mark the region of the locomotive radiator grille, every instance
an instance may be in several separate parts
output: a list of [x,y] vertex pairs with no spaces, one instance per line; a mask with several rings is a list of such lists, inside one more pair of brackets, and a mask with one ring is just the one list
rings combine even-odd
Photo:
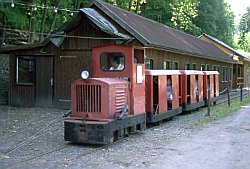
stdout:
[[76,85],[76,111],[79,112],[101,112],[101,86],[99,85]]
[[117,113],[121,111],[125,106],[127,103],[126,97],[126,93],[125,89],[120,89],[116,90],[116,97],[115,101],[116,111]]

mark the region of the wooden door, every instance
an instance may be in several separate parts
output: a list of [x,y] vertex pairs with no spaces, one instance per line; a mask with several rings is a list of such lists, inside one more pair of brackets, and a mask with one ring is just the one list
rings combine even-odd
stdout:
[[43,107],[52,107],[53,86],[53,57],[44,56],[44,57],[41,56],[40,58],[40,56],[36,58],[36,99],[35,97],[36,102],[36,106]]

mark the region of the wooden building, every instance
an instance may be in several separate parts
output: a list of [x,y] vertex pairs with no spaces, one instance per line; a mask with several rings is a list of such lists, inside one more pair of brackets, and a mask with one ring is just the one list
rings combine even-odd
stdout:
[[[7,54],[9,57],[10,68],[9,77],[9,104],[12,106],[31,106],[50,107],[66,109],[70,108],[70,85],[73,80],[80,78],[80,74],[82,70],[86,70],[90,72],[90,77],[92,74],[92,49],[94,46],[112,43],[135,45],[145,47],[146,55],[146,67],[149,69],[178,69],[211,70],[215,68],[220,70],[224,67],[229,67],[237,62],[215,46],[208,42],[175,29],[171,28],[159,23],[110,5],[99,0],[97,0],[88,8],[83,8],[66,23],[56,32],[51,37],[40,43],[30,45],[0,48],[0,54]],[[221,84],[221,91],[229,84]]]
[[220,49],[227,54],[228,54],[228,56],[232,58],[237,62],[228,67],[222,67],[222,69],[220,72],[222,76],[221,83],[226,83],[230,82],[230,87],[232,88],[236,88],[240,85],[242,85],[245,87],[249,86],[248,85],[248,77],[249,71],[248,73],[249,67],[250,59],[247,57],[241,54],[235,50],[231,47],[222,42],[215,38],[207,34],[202,34],[199,38],[209,42],[211,43]]

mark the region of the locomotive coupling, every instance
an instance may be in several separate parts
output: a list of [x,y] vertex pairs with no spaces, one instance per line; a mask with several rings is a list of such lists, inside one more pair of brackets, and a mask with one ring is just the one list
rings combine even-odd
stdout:
[[118,120],[122,120],[125,116],[126,112],[128,112],[128,105],[124,105],[126,106],[120,111],[120,115],[118,116]]

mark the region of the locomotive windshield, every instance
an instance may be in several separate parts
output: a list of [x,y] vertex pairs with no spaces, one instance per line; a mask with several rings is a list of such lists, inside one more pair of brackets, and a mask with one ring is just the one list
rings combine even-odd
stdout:
[[100,55],[100,66],[103,71],[120,71],[124,70],[125,66],[125,57],[123,53],[119,52],[105,52]]

